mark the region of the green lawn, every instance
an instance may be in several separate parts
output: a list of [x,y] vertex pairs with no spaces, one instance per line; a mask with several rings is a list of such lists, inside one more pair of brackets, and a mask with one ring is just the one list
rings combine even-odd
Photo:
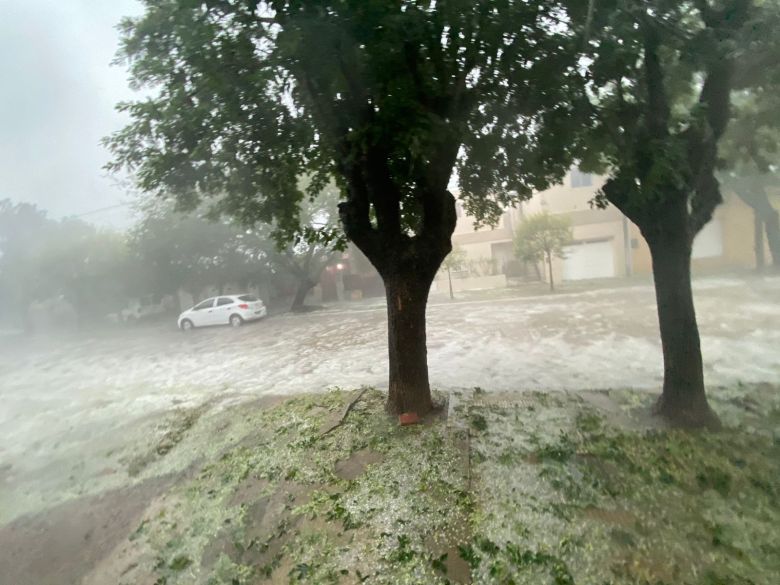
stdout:
[[185,440],[173,446],[149,469],[197,441],[208,441],[217,428],[222,447],[150,506],[126,545],[121,562],[104,563],[104,582],[168,584],[349,583],[642,584],[773,584],[780,573],[780,392],[773,386],[712,390],[713,403],[725,422],[724,432],[691,434],[663,429],[646,413],[652,397],[629,391],[508,395],[471,392],[453,396],[449,410],[424,425],[402,429],[383,413],[383,396],[373,389],[364,394],[341,426],[323,436],[355,394],[339,391],[291,399],[272,408],[239,407],[195,421]]

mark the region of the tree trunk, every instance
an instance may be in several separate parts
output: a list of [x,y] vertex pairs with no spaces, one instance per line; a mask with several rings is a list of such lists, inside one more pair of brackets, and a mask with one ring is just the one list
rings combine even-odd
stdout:
[[[381,275],[386,292],[388,324],[389,387],[386,409],[391,414],[415,413],[422,418],[433,409],[427,366],[426,325],[426,306],[431,285],[444,260],[452,250],[451,238],[457,222],[455,198],[444,186],[449,179],[458,148],[451,145],[451,161],[429,170],[429,175],[423,182],[441,183],[443,187],[427,189],[420,197],[423,211],[422,221],[415,235],[404,233],[401,222],[400,191],[391,183],[380,181],[370,186],[375,193],[386,195],[379,205],[374,201],[377,226],[372,225],[368,199],[361,191],[366,191],[366,185],[356,181],[352,184],[351,200],[339,204],[340,219],[348,237],[366,256]],[[374,170],[381,176],[387,176],[383,158]]]
[[400,414],[413,411],[422,417],[430,412],[433,406],[428,377],[426,335],[426,306],[432,279],[406,271],[385,277],[388,319],[389,377],[389,389],[387,409],[391,414]]
[[740,189],[735,189],[739,197],[748,205],[753,209],[756,216],[760,217],[763,222],[767,240],[772,258],[772,265],[775,270],[780,270],[780,215],[771,203],[764,187],[755,185],[750,188]]
[[772,265],[775,270],[780,270],[780,215],[776,209],[771,209],[763,218],[767,238],[772,258]]
[[549,276],[550,292],[554,292],[553,272],[552,269],[551,254],[547,252],[547,261],[549,272]]
[[657,412],[674,424],[685,427],[717,427],[719,423],[717,417],[708,405],[703,378],[703,364],[691,285],[691,257],[692,239],[682,230],[669,229],[648,241],[651,252],[664,364],[663,392],[657,404]]
[[308,279],[300,279],[291,308],[291,312],[299,312],[303,310],[306,297],[311,289],[315,286],[314,282]]
[[451,272],[449,266],[447,269],[449,284],[449,292],[451,300],[454,300],[454,296],[452,283]]
[[758,211],[754,209],[754,243],[756,263],[756,270],[759,272],[763,272],[765,265],[764,244],[763,229],[764,231],[763,221]]

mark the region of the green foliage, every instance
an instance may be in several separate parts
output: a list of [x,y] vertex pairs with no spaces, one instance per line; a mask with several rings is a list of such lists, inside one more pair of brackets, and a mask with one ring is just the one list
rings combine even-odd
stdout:
[[589,149],[583,160],[585,168],[608,171],[609,178],[596,201],[600,206],[611,202],[648,233],[656,232],[673,208],[685,217],[674,229],[692,237],[709,220],[721,197],[714,175],[718,164],[716,144],[726,129],[730,115],[730,92],[734,89],[760,85],[768,73],[776,76],[778,48],[775,32],[779,13],[776,1],[719,0],[628,2],[614,0],[596,3],[591,34],[586,50],[595,123],[587,129]]
[[470,417],[470,423],[473,428],[478,431],[485,431],[487,428],[487,422],[484,416],[480,414],[475,414]]
[[205,286],[220,286],[230,283],[236,283],[243,286],[265,280],[271,272],[268,263],[268,251],[273,245],[264,238],[223,221],[214,221],[195,215],[184,215],[175,212],[167,204],[152,204],[147,206],[143,217],[130,233],[130,246],[143,269],[138,281],[141,287],[159,294],[172,294],[182,288],[197,297]]
[[[117,60],[128,65],[134,87],[145,89],[147,98],[119,106],[133,121],[106,142],[115,155],[111,168],[131,168],[143,190],[175,198],[183,209],[194,209],[206,197],[217,213],[228,214],[244,224],[272,223],[281,239],[294,237],[299,228],[297,207],[335,178],[366,233],[369,220],[391,233],[435,233],[449,221],[442,211],[443,196],[456,162],[466,209],[480,220],[495,221],[503,205],[563,177],[578,147],[573,132],[587,114],[584,86],[576,65],[580,36],[565,23],[585,15],[583,3],[449,0],[444,2],[366,0],[359,2],[270,0],[255,2],[191,2],[187,0],[146,0],[142,17],[125,19],[121,26],[123,41]],[[297,178],[303,174],[313,179],[302,189]]]
[[26,203],[15,204],[3,199],[0,203],[0,296],[3,311],[8,313],[7,319],[24,319],[31,303],[62,297],[71,305],[82,319],[91,319],[121,308],[127,299],[134,267],[123,235],[105,230],[100,230],[84,222],[74,219],[52,220],[34,206]]
[[552,257],[564,258],[563,248],[572,240],[572,232],[568,218],[563,216],[555,216],[545,212],[525,218],[516,230],[514,242],[516,258],[531,263],[537,263]]
[[467,259],[467,253],[460,247],[454,244],[452,251],[447,256],[442,263],[442,270],[455,271],[461,270],[466,267]]

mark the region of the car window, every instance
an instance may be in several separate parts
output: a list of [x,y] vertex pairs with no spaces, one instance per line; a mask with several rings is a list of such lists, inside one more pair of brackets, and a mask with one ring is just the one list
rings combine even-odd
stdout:
[[222,306],[232,304],[235,302],[233,299],[225,297],[220,297],[217,302],[217,306]]
[[239,300],[246,302],[254,302],[260,300],[254,295],[246,294],[248,295],[243,295],[238,297]]
[[193,307],[193,310],[202,310],[207,308],[211,308],[213,305],[214,298],[210,298],[205,300]]

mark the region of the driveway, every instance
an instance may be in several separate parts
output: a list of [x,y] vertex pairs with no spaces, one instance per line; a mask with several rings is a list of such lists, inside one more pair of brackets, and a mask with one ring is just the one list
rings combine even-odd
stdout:
[[[378,303],[343,305],[305,314],[282,315],[237,329],[213,328],[183,334],[170,327],[147,327],[55,338],[4,338],[0,345],[0,492],[25,495],[25,502],[0,496],[0,523],[47,504],[37,492],[59,493],[62,478],[70,478],[76,494],[92,490],[86,479],[101,471],[90,467],[94,454],[119,449],[143,430],[142,420],[206,403],[224,405],[263,396],[318,391],[334,385],[349,388],[365,385],[387,386],[385,307]],[[428,312],[429,365],[432,384],[440,389],[479,386],[489,391],[512,391],[630,387],[658,390],[663,377],[653,287],[643,285],[552,295],[453,302],[433,299]],[[744,279],[703,279],[694,283],[708,385],[780,381],[780,278]]]

